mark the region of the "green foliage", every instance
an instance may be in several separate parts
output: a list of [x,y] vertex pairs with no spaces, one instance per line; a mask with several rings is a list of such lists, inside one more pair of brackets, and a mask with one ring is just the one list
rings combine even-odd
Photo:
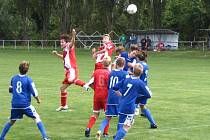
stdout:
[[197,29],[203,28],[201,29],[209,28],[210,24],[210,4],[209,0],[152,0],[130,0],[130,2],[136,4],[138,8],[137,14],[131,15],[127,14],[125,10],[129,2],[128,0],[0,0],[0,17],[1,15],[0,24],[0,39],[54,39],[58,38],[59,34],[69,32],[69,28],[75,28],[78,30],[82,30],[89,34],[91,34],[96,31],[103,33],[107,33],[113,30],[119,34],[123,33],[129,29],[143,29],[166,28],[171,29],[180,33],[180,40],[192,40],[197,34]]
[[164,13],[163,25],[165,28],[169,28],[177,31],[181,33],[180,36],[182,39],[187,40],[193,40],[193,38],[196,34],[197,30],[201,28],[206,28],[205,25],[205,24],[207,21],[205,17],[204,8],[201,2],[196,0],[191,1],[185,0],[180,0],[172,1],[174,0],[169,0],[166,6],[166,9]]

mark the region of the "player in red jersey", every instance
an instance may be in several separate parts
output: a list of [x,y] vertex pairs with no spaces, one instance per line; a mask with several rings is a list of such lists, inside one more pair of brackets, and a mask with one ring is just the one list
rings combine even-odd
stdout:
[[81,87],[85,85],[86,84],[82,81],[78,79],[78,69],[76,61],[75,50],[75,42],[76,32],[74,28],[72,31],[72,37],[70,41],[70,36],[66,34],[61,35],[60,39],[60,43],[61,47],[63,50],[63,54],[59,54],[57,51],[53,51],[52,53],[62,59],[64,64],[65,73],[65,77],[60,88],[61,102],[61,103],[60,107],[55,110],[58,111],[66,110],[68,109],[67,100],[67,93],[66,89],[72,84],[75,84],[81,86]]
[[108,56],[112,57],[112,55],[115,49],[115,46],[111,40],[111,39],[109,35],[110,34],[107,34],[103,35],[102,41],[103,45],[99,47],[97,53],[95,48],[92,49],[93,57],[94,58],[96,59],[95,68],[95,70],[98,69],[102,68],[102,63],[104,56]]
[[93,126],[94,125],[96,120],[99,116],[100,112],[100,110],[104,110],[105,112],[107,99],[108,93],[108,84],[109,76],[110,72],[108,68],[109,68],[111,62],[110,59],[111,58],[105,57],[102,62],[103,66],[103,68],[102,69],[98,69],[94,71],[93,75],[94,81],[93,85],[94,89],[93,107],[93,115],[91,116],[86,129],[85,132],[85,136],[88,137],[90,136],[90,131]]
[[[109,58],[111,58],[113,53],[115,50],[115,46],[111,40],[110,36],[108,35],[110,34],[104,34],[102,39],[103,45],[98,48],[98,50],[97,52],[95,48],[92,49],[92,55],[95,60],[96,58],[96,61],[94,71],[98,69],[102,69],[103,67],[102,62],[104,58],[105,57],[109,56]],[[89,84],[90,86],[93,81],[93,79],[92,77],[89,81],[89,83],[88,81],[84,87],[86,91],[87,90],[89,89]],[[111,72],[111,67],[109,68],[110,70]]]

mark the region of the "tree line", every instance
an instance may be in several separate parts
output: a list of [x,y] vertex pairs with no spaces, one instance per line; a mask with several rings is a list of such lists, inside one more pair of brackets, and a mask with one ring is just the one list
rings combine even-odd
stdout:
[[[69,28],[75,28],[78,30],[82,30],[90,34],[96,31],[103,33],[109,32],[113,30],[119,34],[125,33],[129,29],[135,30],[158,29],[170,29],[180,33],[180,39],[185,40],[191,40],[198,35],[198,29],[208,29],[210,26],[210,0],[0,0],[0,39],[58,39],[60,34],[69,32]],[[138,9],[137,13],[133,15],[129,15],[126,11],[126,7],[131,3],[137,4]]]

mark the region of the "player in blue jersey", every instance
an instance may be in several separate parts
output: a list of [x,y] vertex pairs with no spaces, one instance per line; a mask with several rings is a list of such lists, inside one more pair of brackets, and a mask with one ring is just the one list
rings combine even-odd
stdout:
[[[148,85],[147,79],[148,79],[149,66],[148,65],[146,62],[146,54],[144,52],[140,51],[139,51],[136,56],[137,62],[138,63],[142,65],[143,69],[143,71],[140,77],[141,80],[147,85]],[[138,97],[136,101],[136,104],[135,115],[139,115],[140,100],[140,97]],[[143,112],[141,112],[141,116],[145,116]]]
[[[136,105],[135,114],[138,115],[139,113],[139,106],[140,104],[141,112],[141,116],[144,116],[149,120],[150,124],[150,128],[154,128],[153,129],[157,128],[157,126],[155,120],[154,120],[152,115],[149,109],[147,108],[146,107],[147,102],[148,98],[144,96],[138,96],[136,100]],[[147,82],[149,67],[147,63],[146,62],[146,54],[143,52],[141,52],[136,55],[137,59],[137,63],[138,63],[143,66],[143,71],[140,77],[140,79],[147,85],[148,83]]]
[[140,64],[136,64],[134,67],[134,71],[133,76],[129,77],[131,78],[126,78],[125,80],[121,81],[113,87],[113,90],[117,93],[115,94],[121,95],[121,99],[119,105],[119,115],[118,128],[119,128],[115,136],[114,140],[119,140],[123,139],[130,128],[134,121],[135,103],[137,96],[144,96],[148,98],[151,98],[152,93],[151,92],[145,83],[141,80],[140,81],[140,76],[142,72],[142,67]]
[[9,91],[12,95],[12,99],[11,103],[12,105],[10,121],[6,123],[2,131],[0,136],[0,140],[4,140],[6,135],[14,123],[18,120],[23,118],[23,115],[25,115],[35,120],[39,130],[44,140],[50,140],[47,135],[43,124],[38,114],[35,109],[31,104],[31,96],[32,96],[36,99],[37,103],[41,103],[41,100],[39,99],[37,90],[34,83],[32,79],[25,74],[28,72],[29,66],[29,62],[25,61],[22,61],[19,66],[19,70],[20,74],[14,76],[11,80],[11,84],[9,88]]
[[130,52],[124,52],[120,53],[120,57],[126,58],[125,59],[125,65],[123,69],[124,70],[129,72],[130,73],[131,71],[131,74],[133,70],[131,69],[133,69],[133,65],[135,65],[136,61],[135,57],[138,51],[139,50],[135,47],[131,47],[129,51]]
[[117,117],[119,112],[119,103],[120,97],[116,95],[114,91],[112,89],[114,85],[120,81],[125,79],[128,75],[128,72],[124,71],[123,68],[125,63],[125,59],[121,57],[118,57],[115,62],[116,64],[116,69],[113,69],[110,74],[109,79],[108,90],[108,94],[107,105],[105,115],[106,113],[106,117],[102,122],[96,135],[97,139],[100,140],[101,134],[101,132],[104,132],[104,128],[108,125],[112,117]]

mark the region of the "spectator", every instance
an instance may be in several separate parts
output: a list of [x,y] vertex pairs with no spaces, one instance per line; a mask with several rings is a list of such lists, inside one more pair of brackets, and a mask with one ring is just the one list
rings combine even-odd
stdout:
[[141,40],[141,50],[145,50],[146,49],[147,41],[144,36]]
[[151,38],[150,40],[149,36],[147,36],[146,43],[146,48],[144,49],[149,50],[151,47]]
[[132,33],[130,37],[129,38],[128,42],[125,47],[126,48],[130,48],[130,45],[133,44],[137,44],[137,39],[136,35]]
[[163,42],[161,40],[157,45],[155,49],[153,50],[158,52],[162,51],[165,51],[165,46]]
[[126,43],[126,35],[124,34],[122,34],[119,39],[119,40],[124,47]]
[[130,44],[137,44],[137,39],[136,35],[132,33],[129,39],[130,40]]

